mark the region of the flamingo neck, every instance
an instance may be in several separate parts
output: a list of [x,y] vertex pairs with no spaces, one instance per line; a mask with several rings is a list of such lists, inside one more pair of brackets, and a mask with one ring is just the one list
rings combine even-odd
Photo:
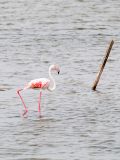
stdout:
[[56,86],[55,80],[54,79],[51,73],[51,69],[50,67],[49,72],[50,84],[48,88],[48,90],[52,91],[55,90]]

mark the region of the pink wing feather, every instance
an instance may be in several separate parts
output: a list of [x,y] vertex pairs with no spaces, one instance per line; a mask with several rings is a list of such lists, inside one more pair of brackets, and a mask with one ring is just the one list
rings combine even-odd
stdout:
[[35,89],[41,89],[39,88],[44,89],[48,88],[50,80],[45,78],[39,78],[41,79],[36,79],[29,82],[29,84],[28,84],[30,88]]

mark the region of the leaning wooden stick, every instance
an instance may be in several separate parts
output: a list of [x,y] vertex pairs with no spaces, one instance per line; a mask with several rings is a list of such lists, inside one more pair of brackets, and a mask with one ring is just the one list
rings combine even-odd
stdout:
[[108,49],[107,50],[104,58],[101,66],[100,65],[100,69],[97,74],[96,78],[92,87],[93,90],[96,90],[97,85],[99,81],[104,68],[108,58],[110,54],[110,52],[114,43],[114,41],[112,40],[109,45]]

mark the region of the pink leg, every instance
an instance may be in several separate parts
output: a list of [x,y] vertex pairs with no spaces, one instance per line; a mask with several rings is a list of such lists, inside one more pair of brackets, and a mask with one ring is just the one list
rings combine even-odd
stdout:
[[24,89],[19,89],[17,92],[22,102],[25,109],[25,113],[24,111],[23,116],[28,112],[28,110],[26,106],[22,97],[19,92],[23,90]]
[[39,112],[41,112],[41,108],[40,104],[41,100],[42,92],[40,92],[38,103],[38,112],[40,117],[41,117],[41,113]]

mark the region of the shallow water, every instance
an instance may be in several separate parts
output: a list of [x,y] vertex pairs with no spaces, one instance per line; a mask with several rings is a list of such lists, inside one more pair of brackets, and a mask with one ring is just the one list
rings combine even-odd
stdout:
[[[1,91],[0,102],[0,159],[11,160],[81,160],[119,160],[120,154],[120,96],[119,92],[120,88],[119,84],[120,78],[119,70],[120,66],[120,56],[119,52],[120,40],[119,36],[120,32],[120,0],[95,1],[81,0],[51,0],[53,1],[45,0],[10,0],[0,0],[0,53],[0,72],[1,76],[0,81],[1,87],[6,91]],[[56,63],[60,65],[61,69],[61,75],[55,75],[57,86],[55,91],[51,93],[44,91],[42,99],[42,113],[43,117],[40,119],[37,112],[37,103],[39,92],[30,90],[26,91],[22,94],[29,109],[29,113],[27,119],[20,116],[23,110],[23,107],[19,98],[16,93],[17,89],[24,86],[31,79],[48,76],[48,68],[51,63]],[[112,51],[96,92],[90,90],[108,44],[111,39],[114,39],[115,41]]]

